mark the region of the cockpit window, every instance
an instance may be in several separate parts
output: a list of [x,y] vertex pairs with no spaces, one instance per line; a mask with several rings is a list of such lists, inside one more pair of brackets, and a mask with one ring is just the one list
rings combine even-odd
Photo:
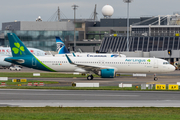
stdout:
[[169,62],[163,62],[164,65],[169,64]]

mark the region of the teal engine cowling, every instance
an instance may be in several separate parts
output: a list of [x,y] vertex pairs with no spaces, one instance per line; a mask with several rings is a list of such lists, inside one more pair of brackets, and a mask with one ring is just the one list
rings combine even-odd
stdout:
[[113,69],[103,69],[99,72],[101,72],[101,77],[104,78],[113,78],[115,75],[115,70]]

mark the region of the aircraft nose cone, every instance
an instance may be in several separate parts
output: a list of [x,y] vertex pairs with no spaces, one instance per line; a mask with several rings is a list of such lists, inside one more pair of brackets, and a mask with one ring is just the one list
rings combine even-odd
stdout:
[[172,65],[170,69],[173,71],[175,71],[175,66]]

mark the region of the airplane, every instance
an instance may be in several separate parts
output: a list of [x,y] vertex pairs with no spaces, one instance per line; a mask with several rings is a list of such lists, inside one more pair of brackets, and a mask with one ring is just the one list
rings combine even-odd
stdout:
[[56,41],[58,54],[67,54],[68,53],[69,54],[70,53],[66,48],[64,44],[60,38],[61,37],[56,37]]
[[8,57],[10,56],[0,56],[0,66],[5,69],[6,68],[10,68],[8,67],[12,66],[12,63],[10,63],[3,60]]
[[[29,51],[36,56],[43,56],[47,55],[46,52],[42,51],[42,50],[34,48],[28,48]],[[10,47],[0,47],[0,55],[1,55],[4,56],[2,55],[8,56],[12,56],[11,49]]]
[[[89,73],[90,75],[87,76],[87,80],[91,80],[93,79],[93,75],[92,74],[96,74],[102,77],[103,78],[111,78],[115,77],[116,73],[158,73],[171,72],[175,70],[175,67],[168,63],[168,61],[162,59],[154,58],[135,58],[129,57],[125,58],[117,57],[116,58],[106,57],[102,59],[102,57],[96,57],[96,60],[92,57],[69,57],[66,53],[66,57],[44,56],[34,56],[14,33],[7,33],[13,57],[9,57],[4,59],[5,61],[27,67],[45,71],[58,72],[74,72]],[[154,75],[154,80],[158,80],[159,79],[155,76]]]
[[[12,64],[8,62],[4,61],[4,58],[11,56],[12,56],[11,49],[10,47],[0,47],[0,66],[2,66],[2,68],[10,68],[8,67],[12,66]],[[28,48],[29,51],[36,56],[42,56],[46,55],[46,52],[43,51],[35,48]]]
[[100,53],[96,54],[97,53],[73,53],[73,55],[69,55],[70,54],[71,54],[67,49],[64,44],[60,38],[61,37],[56,37],[57,50],[59,55],[55,55],[58,56],[66,57],[65,56],[65,54],[69,54],[68,55],[68,56],[81,57],[127,57],[123,54],[106,54],[102,53],[104,54]]

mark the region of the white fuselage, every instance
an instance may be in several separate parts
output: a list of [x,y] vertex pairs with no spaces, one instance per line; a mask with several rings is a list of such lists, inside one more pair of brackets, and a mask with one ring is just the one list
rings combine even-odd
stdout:
[[114,69],[116,73],[152,73],[169,72],[174,71],[175,67],[171,65],[165,60],[160,59],[156,58],[129,58],[131,57],[123,58],[118,57],[116,58],[103,58],[99,57],[95,58],[81,57],[70,57],[71,60],[77,65],[73,65],[69,63],[66,57],[43,57],[39,56],[38,59],[47,66],[52,69],[59,72],[72,72],[76,71],[83,72],[87,72],[89,71],[85,71],[77,66],[78,64],[81,65],[90,66],[94,66],[102,68],[112,68]]
[[[102,53],[96,53],[98,54],[94,53],[75,53],[75,57],[93,57],[94,58],[99,57],[103,58],[108,57],[127,57],[123,54],[110,54],[106,53],[108,54]],[[65,57],[65,54],[57,54],[54,56],[61,57]],[[66,54],[69,56],[73,56],[73,54],[69,53],[71,54]]]

